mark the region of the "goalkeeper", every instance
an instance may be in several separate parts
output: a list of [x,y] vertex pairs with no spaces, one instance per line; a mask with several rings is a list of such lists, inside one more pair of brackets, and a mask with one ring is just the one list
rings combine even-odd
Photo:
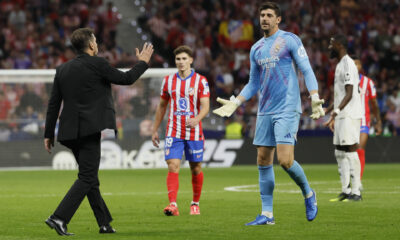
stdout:
[[317,81],[309,62],[307,54],[299,37],[294,34],[285,31],[279,30],[278,25],[281,20],[281,13],[278,5],[274,3],[265,3],[260,8],[260,24],[265,36],[253,45],[250,52],[250,79],[237,98],[232,96],[230,100],[216,99],[222,106],[212,112],[222,117],[229,117],[243,102],[248,100],[259,91],[259,101],[255,135],[253,144],[257,146],[257,163],[259,171],[259,185],[262,204],[262,210],[255,220],[245,225],[254,225],[275,224],[273,213],[273,192],[275,183],[273,165],[274,154],[276,149],[278,162],[300,188],[305,199],[307,221],[312,221],[317,215],[317,209],[316,194],[310,187],[305,174],[298,162],[294,160],[294,149],[301,111],[301,103],[299,86],[294,65],[303,73],[307,88],[311,96],[312,106],[312,119],[317,119],[325,115],[321,105],[325,102],[319,98]]

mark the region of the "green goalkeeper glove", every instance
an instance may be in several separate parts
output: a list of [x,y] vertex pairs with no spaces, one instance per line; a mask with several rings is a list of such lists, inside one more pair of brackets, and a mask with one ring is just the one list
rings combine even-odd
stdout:
[[316,94],[311,95],[311,100],[312,114],[309,116],[314,120],[316,120],[325,115],[325,113],[322,107],[322,105],[324,102],[324,100],[323,99],[319,99],[319,97],[318,93],[314,93]]
[[217,100],[217,102],[221,103],[223,106],[219,108],[214,110],[213,113],[222,117],[230,117],[240,105],[241,103],[241,101],[232,95],[229,100],[223,99],[218,97]]

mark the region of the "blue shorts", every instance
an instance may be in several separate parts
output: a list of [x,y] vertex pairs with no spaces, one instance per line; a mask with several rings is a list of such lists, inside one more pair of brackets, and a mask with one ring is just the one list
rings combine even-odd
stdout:
[[369,127],[367,126],[361,126],[360,129],[360,133],[364,133],[369,134]]
[[191,162],[199,162],[203,161],[204,140],[198,141],[193,141],[176,138],[171,137],[167,137],[165,140],[165,160],[174,159],[182,159],[183,152],[185,152],[185,159]]
[[300,118],[300,114],[296,112],[286,112],[272,115],[261,115],[257,116],[255,135],[253,143],[254,145],[263,146],[275,146],[278,144],[284,144],[295,145],[297,140],[297,134],[299,123]]

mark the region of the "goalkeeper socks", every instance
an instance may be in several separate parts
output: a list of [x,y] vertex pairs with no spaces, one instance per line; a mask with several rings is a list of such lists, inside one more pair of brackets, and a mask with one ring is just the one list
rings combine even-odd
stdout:
[[347,159],[348,159],[350,166],[351,186],[351,190],[352,194],[360,195],[361,180],[360,179],[360,168],[361,170],[360,164],[360,160],[359,160],[357,152],[346,152],[345,154]]
[[259,172],[259,183],[260,193],[262,204],[262,212],[268,212],[272,213],[273,211],[273,192],[275,184],[275,180],[274,176],[273,165],[268,165],[270,166],[258,166]]
[[300,188],[302,192],[302,193],[305,198],[310,195],[311,191],[312,192],[308,182],[305,174],[302,167],[300,166],[296,160],[294,160],[292,166],[288,169],[284,169],[295,182]]
[[178,189],[179,187],[179,173],[168,172],[167,179],[167,185],[169,202],[172,203],[172,202],[176,202]]
[[340,150],[335,149],[335,156],[338,163],[338,169],[342,186],[342,192],[348,194],[352,193],[351,192],[350,185],[350,165],[348,160],[345,155],[345,152]]
[[357,150],[358,156],[360,160],[361,169],[360,172],[360,179],[362,179],[365,163],[365,150],[361,148],[360,148],[358,149]]
[[192,174],[192,179],[193,197],[193,202],[199,202],[201,194],[203,182],[203,172],[200,172],[200,173],[196,175]]

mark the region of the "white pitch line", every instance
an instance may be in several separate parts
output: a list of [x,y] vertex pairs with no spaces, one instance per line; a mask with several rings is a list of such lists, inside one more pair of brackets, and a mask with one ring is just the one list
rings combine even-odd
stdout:
[[[203,194],[210,193],[218,193],[235,192],[246,193],[250,192],[259,193],[258,184],[250,185],[229,186],[224,188],[224,190],[214,190],[202,191]],[[27,194],[2,194],[0,190],[0,199],[5,198],[42,198],[63,197],[64,194]],[[105,192],[101,195],[108,196],[124,196],[147,195],[162,195],[168,193],[165,191],[161,191],[157,192]],[[400,191],[389,191],[372,189],[370,190],[364,190],[363,193],[368,194],[400,194]],[[300,194],[301,191],[297,188],[287,189],[277,189],[273,190],[279,193]],[[338,188],[326,188],[323,190],[318,190],[317,193],[330,194],[336,194],[341,190]],[[323,182],[311,182],[311,185],[315,185],[332,183],[337,181],[327,181]],[[293,185],[293,183],[277,183],[276,186],[284,186]],[[191,191],[179,191],[179,193],[184,194],[191,194]]]
[[[233,186],[225,187],[224,189],[225,191],[236,192],[259,192],[259,188],[258,190],[259,185],[257,184],[253,184],[255,185],[245,185]],[[369,194],[400,194],[400,191],[373,191],[365,190],[364,193]],[[297,194],[301,192],[299,189],[275,189],[274,192],[287,193],[293,193]],[[329,188],[325,190],[319,190],[318,193],[324,193],[328,194],[337,193],[341,190],[338,189]],[[329,181],[325,182],[313,182],[310,184],[314,185],[323,184],[327,184],[332,182],[334,181],[328,182]],[[286,184],[274,184],[277,186],[291,185],[293,184],[288,184],[284,183]]]

